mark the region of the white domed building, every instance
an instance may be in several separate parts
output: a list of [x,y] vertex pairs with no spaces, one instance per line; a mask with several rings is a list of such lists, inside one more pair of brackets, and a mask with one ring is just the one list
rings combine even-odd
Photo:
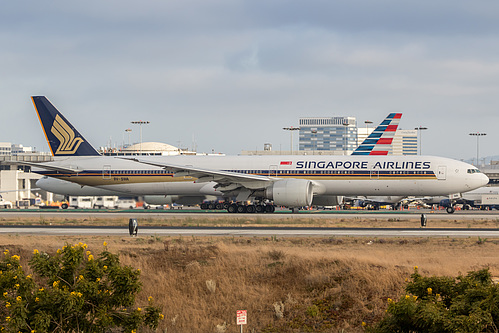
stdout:
[[142,155],[152,156],[181,155],[192,155],[196,153],[170,145],[165,143],[155,142],[143,142],[141,143],[137,143],[123,148],[119,150],[114,149],[110,151],[111,150],[105,150],[103,154],[107,155],[121,156]]

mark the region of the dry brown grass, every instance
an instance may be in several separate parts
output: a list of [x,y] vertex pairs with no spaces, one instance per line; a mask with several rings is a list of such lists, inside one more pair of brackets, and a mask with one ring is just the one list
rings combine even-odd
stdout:
[[[246,332],[301,332],[307,328],[311,331],[335,332],[343,329],[347,332],[361,331],[361,321],[374,322],[384,314],[387,297],[395,299],[400,296],[414,266],[419,266],[420,272],[430,275],[453,275],[488,266],[494,276],[499,276],[498,241],[480,242],[476,239],[425,239],[311,238],[290,239],[229,237],[145,237],[132,238],[98,236],[86,237],[27,236],[1,235],[0,240],[1,248],[8,248],[12,254],[20,254],[25,263],[34,248],[53,253],[66,243],[86,242],[93,252],[99,252],[106,240],[110,251],[120,254],[122,263],[142,269],[143,289],[138,298],[138,304],[146,304],[148,296],[153,296],[156,302],[163,307],[165,318],[160,327],[168,332],[218,332],[223,332],[238,332],[235,322],[236,310],[248,309],[248,325],[244,328]],[[327,319],[316,314],[326,308]],[[283,307],[283,319],[278,316]]]

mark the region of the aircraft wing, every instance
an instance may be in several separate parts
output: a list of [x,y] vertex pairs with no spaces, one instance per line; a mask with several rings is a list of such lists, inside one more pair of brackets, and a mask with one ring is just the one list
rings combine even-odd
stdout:
[[[238,185],[249,189],[258,189],[263,188],[269,185],[278,179],[265,176],[239,173],[227,171],[215,170],[200,168],[189,166],[178,165],[166,163],[154,162],[135,158],[131,159],[125,158],[140,163],[160,167],[166,170],[173,172],[175,177],[189,177],[197,178],[196,182],[199,183],[212,181],[217,183],[222,191],[226,188],[229,189],[233,189],[234,185]],[[230,186],[233,188],[228,188]]]
[[13,165],[25,165],[35,167],[42,169],[53,171],[56,171],[64,173],[76,173],[82,171],[80,170],[57,166],[54,165],[37,162],[14,161],[5,161],[7,162],[2,162],[2,164]]

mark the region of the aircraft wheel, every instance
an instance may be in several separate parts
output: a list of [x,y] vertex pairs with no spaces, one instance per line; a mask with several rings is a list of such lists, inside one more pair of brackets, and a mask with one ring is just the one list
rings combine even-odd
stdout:
[[224,202],[223,205],[223,209],[228,209],[228,208],[230,205],[230,203],[226,202]]
[[208,209],[210,210],[214,210],[215,208],[215,204],[211,203],[208,204]]
[[200,206],[201,209],[204,210],[208,209],[208,204],[204,203],[203,202]]
[[237,208],[237,213],[246,213],[247,211],[246,206],[242,205],[238,205]]
[[254,205],[248,205],[246,208],[246,212],[249,213],[255,213],[256,209]]
[[446,208],[447,213],[451,214],[454,213],[455,210],[454,207],[451,206]]
[[273,213],[275,210],[275,206],[273,205],[269,205],[265,206],[265,212],[268,213]]
[[265,207],[262,205],[256,205],[255,208],[256,213],[263,213],[265,211]]
[[217,210],[219,210],[223,209],[223,205],[221,203],[217,203],[215,206],[216,211]]
[[227,209],[228,212],[231,213],[237,213],[237,208],[239,207],[235,204],[230,204]]

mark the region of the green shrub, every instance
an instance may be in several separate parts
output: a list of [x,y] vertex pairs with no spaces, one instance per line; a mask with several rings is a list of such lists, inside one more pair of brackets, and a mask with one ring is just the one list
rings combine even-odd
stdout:
[[118,256],[107,251],[106,243],[104,243],[104,251],[94,256],[87,248],[86,244],[81,243],[74,245],[66,245],[52,256],[46,253],[42,253],[35,249],[29,263],[33,274],[26,275],[18,255],[11,255],[7,249],[0,263],[0,330],[8,332],[106,332],[113,328],[119,328],[125,332],[135,332],[140,326],[147,326],[153,329],[157,328],[159,321],[163,316],[150,297],[148,305],[143,308],[134,308],[135,298],[141,287],[139,279],[140,271],[128,266],[121,266]]
[[389,304],[386,315],[379,323],[366,330],[375,332],[496,332],[499,325],[499,286],[493,283],[488,269],[469,272],[466,276],[460,275],[456,278],[448,277],[423,277],[415,266],[414,272],[411,276],[412,280],[406,286],[406,294],[397,302],[388,299]]

